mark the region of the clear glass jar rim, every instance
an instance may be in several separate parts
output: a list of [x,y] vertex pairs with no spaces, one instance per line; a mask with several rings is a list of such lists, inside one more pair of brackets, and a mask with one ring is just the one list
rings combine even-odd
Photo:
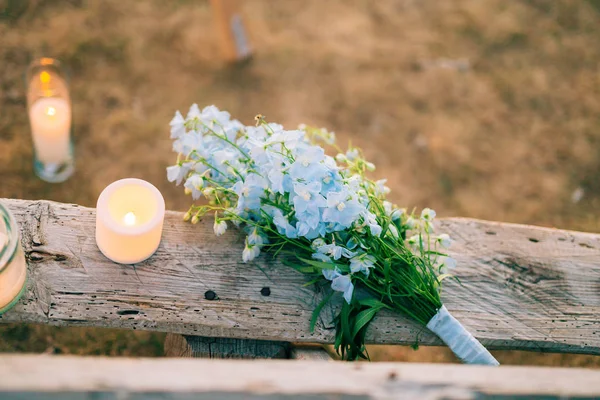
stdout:
[[[24,74],[26,79],[29,79],[29,75],[36,69],[53,69],[59,73],[68,85],[70,79],[71,73],[68,67],[59,60],[55,58],[47,57],[42,57],[33,60],[30,62]],[[30,84],[27,81],[26,84]]]
[[1,201],[0,203],[0,223],[4,224],[6,228],[6,233],[8,240],[4,246],[0,248],[0,274],[4,268],[8,265],[16,253],[17,246],[19,241],[19,229],[15,217]]

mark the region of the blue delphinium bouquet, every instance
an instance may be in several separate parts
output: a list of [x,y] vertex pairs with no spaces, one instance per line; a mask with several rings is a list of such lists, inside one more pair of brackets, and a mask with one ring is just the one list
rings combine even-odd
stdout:
[[[447,234],[434,235],[433,221],[436,213],[427,207],[417,216],[386,201],[385,196],[389,191],[384,180],[373,181],[365,175],[376,168],[355,147],[343,152],[335,146],[333,132],[302,126],[297,130],[284,130],[281,125],[266,122],[263,116],[256,116],[256,126],[245,126],[212,105],[201,110],[194,103],[185,119],[178,111],[170,124],[174,151],[178,153],[177,163],[167,168],[168,181],[183,185],[195,201],[204,195],[208,204],[190,207],[184,218],[194,223],[208,213],[214,215],[214,233],[221,236],[231,223],[247,232],[242,258],[245,263],[251,261],[263,251],[278,253],[292,250],[296,258],[288,263],[302,273],[310,275],[314,283],[330,282],[331,291],[316,308],[311,323],[312,330],[321,309],[338,291],[345,301],[336,319],[336,351],[347,359],[367,358],[364,343],[366,327],[379,310],[388,309],[396,311],[426,326],[440,336],[467,363],[498,364],[493,358],[447,311],[440,300],[440,285],[455,262],[442,251],[452,243]],[[326,154],[322,145],[334,148],[340,153],[334,158]]]

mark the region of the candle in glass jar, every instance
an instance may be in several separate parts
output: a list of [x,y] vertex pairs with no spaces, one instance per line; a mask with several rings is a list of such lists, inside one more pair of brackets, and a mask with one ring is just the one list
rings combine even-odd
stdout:
[[156,187],[145,181],[133,178],[118,180],[106,187],[100,195],[97,203],[96,218],[96,241],[99,248],[106,257],[118,263],[125,264],[132,264],[140,262],[150,257],[156,251],[160,242],[165,211],[165,205],[163,197]]
[[34,150],[34,171],[42,179],[48,182],[62,182],[69,178],[74,171],[74,160],[72,138],[72,117],[71,100],[68,85],[68,75],[58,60],[47,58],[40,58],[31,63],[26,73],[27,85],[27,99],[30,124]]
[[27,267],[23,251],[20,242],[18,229],[14,217],[0,203],[0,314],[6,312],[18,301],[25,289],[26,278],[27,274]]
[[70,158],[70,141],[71,109],[69,104],[65,99],[50,97],[37,99],[30,107],[29,116],[32,130],[32,134],[36,155],[39,161],[49,164],[59,164],[64,162]]

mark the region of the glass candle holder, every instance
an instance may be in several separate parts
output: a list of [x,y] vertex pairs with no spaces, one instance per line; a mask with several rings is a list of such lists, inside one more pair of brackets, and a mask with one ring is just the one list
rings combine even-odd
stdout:
[[71,101],[68,86],[68,78],[66,72],[58,60],[50,58],[41,58],[31,63],[27,70],[26,76],[28,112],[34,148],[34,172],[44,181],[55,183],[62,182],[69,178],[74,172],[74,163],[72,137],[71,133],[72,123]]
[[25,290],[26,286],[27,266],[21,244],[18,226],[14,217],[5,206],[0,203],[0,315],[7,311],[17,303]]

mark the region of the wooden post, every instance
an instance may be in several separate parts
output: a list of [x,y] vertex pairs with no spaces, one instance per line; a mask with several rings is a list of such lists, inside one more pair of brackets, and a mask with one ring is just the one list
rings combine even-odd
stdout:
[[165,341],[165,356],[170,357],[218,358],[223,359],[287,359],[290,353],[290,343],[286,342],[255,340],[249,339],[217,338],[172,334],[167,334]]
[[219,37],[221,50],[224,58],[228,62],[238,62],[247,59],[251,56],[251,49],[246,27],[243,21],[241,11],[241,0],[211,0],[215,24]]

